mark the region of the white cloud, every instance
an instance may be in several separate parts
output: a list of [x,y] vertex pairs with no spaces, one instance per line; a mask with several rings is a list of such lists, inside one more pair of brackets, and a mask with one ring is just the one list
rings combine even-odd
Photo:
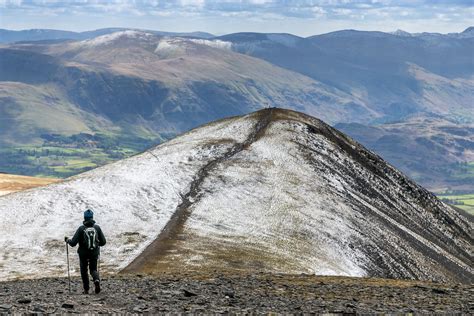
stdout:
[[349,9],[341,8],[342,9],[336,8],[331,11],[337,15],[347,15],[352,14],[353,11]]
[[[171,27],[190,30],[202,29],[218,33],[223,32],[223,25],[233,24],[224,29],[239,31],[252,25],[259,26],[257,30],[270,28],[274,31],[288,31],[296,25],[310,25],[319,20],[326,25],[345,25],[349,28],[376,26],[401,28],[409,22],[411,26],[418,25],[429,25],[438,30],[442,27],[451,32],[455,27],[459,30],[472,24],[474,6],[471,0],[437,0],[435,5],[429,0],[306,0],[0,0],[1,14],[0,27],[18,29],[22,25],[27,25],[31,28],[57,27],[62,24],[64,29],[116,26],[124,26],[148,28],[158,25],[172,31]],[[94,16],[94,23],[84,23],[79,20]],[[307,27],[301,27],[301,33],[311,32]],[[56,18],[47,20],[43,16],[53,16]],[[448,27],[443,23],[451,21],[452,25]],[[362,19],[365,25],[359,24]]]
[[186,6],[203,7],[206,3],[206,1],[204,0],[179,0],[179,4],[182,6]]
[[311,11],[315,13],[322,14],[328,13],[327,12],[327,11],[321,7],[317,6],[313,7],[311,7]]
[[22,0],[0,0],[0,7],[13,6],[21,6],[23,2]]
[[251,4],[255,4],[260,5],[269,3],[273,3],[276,1],[270,0],[248,0],[247,2]]

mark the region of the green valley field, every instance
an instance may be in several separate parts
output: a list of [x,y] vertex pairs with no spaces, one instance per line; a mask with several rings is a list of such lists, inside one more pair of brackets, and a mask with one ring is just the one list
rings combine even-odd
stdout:
[[160,141],[135,137],[123,137],[109,136],[102,134],[93,135],[81,133],[67,137],[53,134],[49,135],[43,135],[44,143],[39,145],[17,146],[0,148],[0,171],[12,174],[19,174],[38,177],[51,177],[64,178],[81,173],[117,160],[127,158],[148,148]]
[[455,206],[473,215],[474,215],[474,194],[447,194],[445,195],[439,195],[438,198],[439,198],[444,202]]

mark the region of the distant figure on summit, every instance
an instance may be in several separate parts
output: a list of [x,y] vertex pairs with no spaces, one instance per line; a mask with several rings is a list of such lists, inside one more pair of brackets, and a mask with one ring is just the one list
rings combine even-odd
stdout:
[[100,253],[100,248],[106,244],[106,239],[100,227],[95,222],[93,218],[93,212],[89,209],[84,212],[84,223],[77,230],[72,239],[65,237],[65,242],[74,247],[79,243],[78,253],[80,261],[80,268],[84,291],[84,295],[89,293],[89,286],[88,267],[93,278],[95,289],[95,293],[100,293],[100,280],[97,266]]

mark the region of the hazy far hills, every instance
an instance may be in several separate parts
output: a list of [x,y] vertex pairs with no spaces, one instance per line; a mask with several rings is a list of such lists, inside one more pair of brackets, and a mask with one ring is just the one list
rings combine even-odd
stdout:
[[[0,29],[0,43],[7,43],[31,41],[48,41],[52,42],[56,41],[73,40],[83,40],[120,31],[128,30],[128,28],[104,28],[91,31],[77,32],[47,29],[40,29],[20,30],[18,31],[14,30]],[[192,32],[188,33],[178,32],[167,32],[147,30],[147,32],[158,35],[169,36],[186,36],[198,38],[210,38],[215,36],[205,32]]]
[[440,118],[413,117],[404,121],[393,123],[371,126],[355,123],[346,123],[336,124],[336,128],[356,139],[410,176],[419,183],[436,192],[452,191],[465,192],[472,192],[474,188],[474,124],[456,124]]
[[[474,60],[474,37],[468,29],[465,36],[424,34],[409,36],[402,36],[388,33],[345,30],[306,38],[302,38],[287,34],[236,33],[219,37],[222,41],[232,42],[232,50],[263,59],[287,69],[295,71],[332,86],[359,98],[363,104],[379,115],[370,121],[378,123],[402,119],[414,113],[433,113],[449,117],[455,120],[473,122],[474,116],[472,109],[474,96],[473,88]],[[354,105],[353,110],[358,108]]]

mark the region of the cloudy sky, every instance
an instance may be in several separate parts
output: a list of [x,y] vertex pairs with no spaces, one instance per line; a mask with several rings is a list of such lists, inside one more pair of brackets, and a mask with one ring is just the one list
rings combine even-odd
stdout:
[[302,36],[306,36],[344,29],[392,31],[402,29],[411,32],[438,32],[442,33],[459,32],[474,24],[474,0],[353,0],[193,0],[33,0],[0,0],[0,28],[15,29],[45,28],[81,31],[107,27],[128,27],[178,32],[197,31],[204,31],[219,35],[228,33],[244,31],[267,32],[286,32]]

